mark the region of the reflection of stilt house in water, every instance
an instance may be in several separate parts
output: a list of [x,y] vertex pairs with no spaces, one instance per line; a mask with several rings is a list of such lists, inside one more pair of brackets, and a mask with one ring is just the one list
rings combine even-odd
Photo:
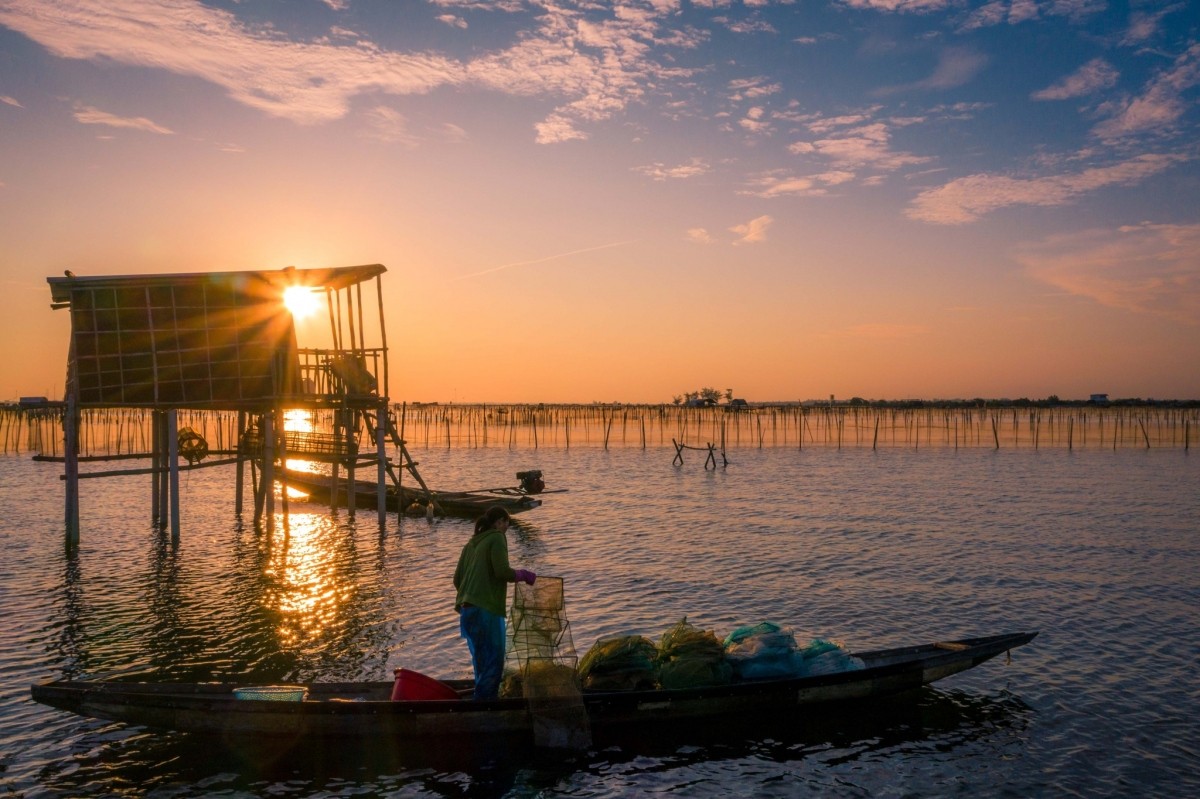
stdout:
[[[387,381],[388,369],[381,282],[382,264],[341,268],[190,274],[48,278],[55,308],[70,308],[72,325],[64,421],[67,537],[70,544],[79,541],[79,479],[118,474],[152,474],[152,515],[160,524],[169,520],[173,536],[179,533],[179,471],[200,466],[237,464],[237,512],[242,513],[246,466],[249,462],[256,517],[273,523],[275,482],[286,475],[283,465],[288,456],[331,463],[335,483],[341,471],[352,481],[357,467],[375,466],[380,523],[385,515],[385,481],[391,466],[385,451],[388,434],[406,457],[388,413]],[[78,452],[80,410],[87,408],[144,408],[152,417],[151,468],[80,474]],[[179,409],[237,411],[238,447],[234,458],[199,465],[208,445],[194,430],[177,428]],[[293,288],[324,293],[332,334],[331,349],[299,348],[293,318],[284,305],[284,293]],[[328,433],[284,431],[284,409],[325,410],[334,420]],[[362,285],[374,278],[379,346],[367,346]],[[372,443],[359,455],[358,432],[365,429]]]

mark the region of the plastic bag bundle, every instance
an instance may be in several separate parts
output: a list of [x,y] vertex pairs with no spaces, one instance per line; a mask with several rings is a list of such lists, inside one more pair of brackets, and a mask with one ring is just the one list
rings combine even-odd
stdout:
[[721,685],[730,682],[733,668],[726,662],[724,648],[713,632],[698,629],[684,618],[662,636],[658,654],[659,664],[659,682],[662,688],[677,689]]
[[805,661],[797,656],[797,647],[794,635],[771,621],[737,628],[724,641],[725,656],[732,668],[734,678],[746,680],[800,676],[806,673]]
[[627,690],[650,689],[655,685],[655,665],[657,654],[654,644],[643,636],[630,635],[598,640],[579,661],[578,671],[584,690]]
[[812,639],[809,645],[797,652],[805,674],[820,675],[848,671],[865,669],[865,663],[859,658],[852,655],[840,643],[822,639]]

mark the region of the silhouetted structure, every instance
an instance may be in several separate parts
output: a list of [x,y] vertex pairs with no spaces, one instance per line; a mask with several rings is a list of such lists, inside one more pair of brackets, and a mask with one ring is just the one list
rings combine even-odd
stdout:
[[[179,536],[179,459],[187,459],[189,468],[237,464],[237,511],[242,511],[245,463],[251,466],[256,518],[274,518],[274,484],[288,456],[331,463],[335,484],[342,469],[352,481],[356,467],[369,463],[377,468],[380,522],[384,519],[386,473],[392,468],[384,450],[388,433],[408,460],[388,413],[387,383],[388,371],[381,279],[386,267],[376,264],[338,268],[152,275],[48,278],[54,307],[71,309],[71,339],[63,420],[66,484],[66,523],[68,544],[79,541],[79,479],[120,474],[152,474],[152,517],[161,524],[169,517],[173,536]],[[149,408],[153,418],[152,468],[79,474],[77,441],[81,408]],[[212,409],[238,412],[238,446],[234,458],[201,464],[208,454],[207,442],[190,428],[178,429],[177,410]],[[333,346],[327,349],[300,348],[292,315],[284,305],[284,293],[293,287],[325,294]],[[284,409],[323,409],[332,411],[333,428],[325,433],[284,431]],[[362,285],[374,281],[377,345],[367,346]],[[357,435],[364,427],[375,447],[360,458]]]

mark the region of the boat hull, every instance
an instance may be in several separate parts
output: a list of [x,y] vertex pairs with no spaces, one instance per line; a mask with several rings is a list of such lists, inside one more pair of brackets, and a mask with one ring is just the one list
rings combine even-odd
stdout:
[[[541,500],[512,488],[502,493],[493,491],[466,492],[432,491],[438,506],[446,514],[475,518],[494,505],[502,506],[511,514],[520,513],[541,506]],[[285,474],[288,486],[306,493],[313,499],[326,502],[330,500],[332,479],[327,475],[288,469]],[[339,481],[337,491],[338,503],[343,506],[350,504],[348,497],[352,496],[356,507],[370,509],[377,508],[377,483],[357,479],[349,490],[344,479]],[[403,486],[389,486],[386,491],[385,502],[388,512],[405,512],[414,502],[423,504],[426,500],[425,492],[416,487]]]
[[[396,740],[426,741],[442,737],[467,738],[500,736],[530,739],[535,728],[528,701],[519,698],[482,702],[466,700],[391,701],[392,683],[312,683],[305,701],[236,700],[233,689],[244,686],[225,683],[171,684],[74,681],[45,681],[30,688],[37,702],[86,716],[165,729],[230,736],[337,737],[385,737]],[[1018,633],[858,654],[866,664],[866,669],[809,677],[736,683],[712,688],[591,693],[582,695],[587,719],[594,733],[660,724],[682,725],[769,716],[803,718],[808,706],[889,696],[939,680],[972,667],[1032,640],[1036,633]],[[447,681],[464,696],[469,695],[470,681]]]

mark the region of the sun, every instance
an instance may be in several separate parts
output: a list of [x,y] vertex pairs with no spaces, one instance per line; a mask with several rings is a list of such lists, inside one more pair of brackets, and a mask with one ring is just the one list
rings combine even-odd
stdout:
[[290,286],[284,291],[283,302],[288,309],[297,320],[303,319],[315,313],[320,306],[316,292],[308,287],[300,286]]

